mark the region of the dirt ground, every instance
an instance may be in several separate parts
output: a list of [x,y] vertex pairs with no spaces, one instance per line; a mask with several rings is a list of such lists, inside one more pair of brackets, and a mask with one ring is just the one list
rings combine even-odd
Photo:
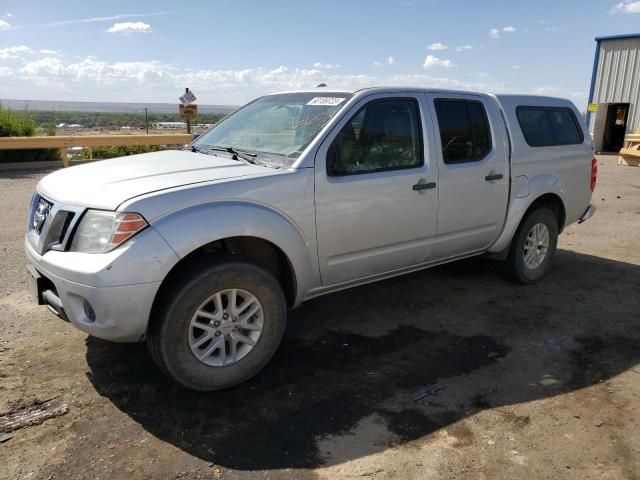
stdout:
[[67,478],[260,479],[389,479],[512,479],[516,478],[581,479],[640,479],[640,168],[615,166],[615,157],[600,157],[595,217],[583,225],[570,226],[561,237],[553,269],[544,282],[534,286],[519,286],[502,281],[494,261],[473,259],[319,298],[292,312],[285,340],[270,365],[252,381],[230,390],[200,395],[172,386],[154,366],[143,344],[112,344],[91,338],[32,303],[26,291],[22,240],[30,195],[43,172],[0,172],[0,416],[59,396],[68,404],[68,413],[38,425],[15,430],[11,439],[0,445],[0,478],[62,479]]

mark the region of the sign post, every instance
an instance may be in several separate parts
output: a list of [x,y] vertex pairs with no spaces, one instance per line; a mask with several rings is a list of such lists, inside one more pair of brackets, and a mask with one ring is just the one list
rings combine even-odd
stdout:
[[180,99],[179,111],[180,117],[185,119],[188,134],[191,134],[191,119],[195,119],[197,115],[197,105],[192,104],[196,99],[195,95],[188,89],[190,88],[185,88],[185,94],[178,98]]

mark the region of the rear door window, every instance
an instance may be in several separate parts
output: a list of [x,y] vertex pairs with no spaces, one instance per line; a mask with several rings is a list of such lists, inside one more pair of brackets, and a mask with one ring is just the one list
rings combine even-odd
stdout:
[[454,164],[481,161],[492,149],[490,129],[485,109],[481,102],[468,100],[446,99],[436,99],[434,102],[439,126],[443,159],[446,164]]
[[474,144],[474,159],[483,159],[491,149],[491,144],[490,129],[484,107],[480,102],[467,102],[467,106],[470,119]]
[[518,106],[516,112],[518,121],[528,146],[537,147],[579,144],[583,142],[583,136],[574,114],[569,108],[548,107]]

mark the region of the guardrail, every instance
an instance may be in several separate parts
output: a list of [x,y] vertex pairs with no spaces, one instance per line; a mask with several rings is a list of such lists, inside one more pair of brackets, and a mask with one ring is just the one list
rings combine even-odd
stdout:
[[98,135],[76,136],[45,136],[23,137],[0,137],[0,150],[44,149],[59,148],[64,167],[70,166],[66,148],[76,147],[119,146],[152,145],[182,145],[190,143],[192,139],[191,134],[152,134],[150,135]]

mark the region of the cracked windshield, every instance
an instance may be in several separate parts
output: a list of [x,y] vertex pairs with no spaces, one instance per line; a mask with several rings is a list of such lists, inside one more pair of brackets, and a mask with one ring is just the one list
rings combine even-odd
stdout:
[[258,160],[281,166],[290,166],[332,117],[346,102],[351,95],[338,93],[296,93],[290,94],[272,95],[258,99],[235,113],[198,139],[195,146],[204,151],[216,147],[231,147],[236,150],[258,154]]

